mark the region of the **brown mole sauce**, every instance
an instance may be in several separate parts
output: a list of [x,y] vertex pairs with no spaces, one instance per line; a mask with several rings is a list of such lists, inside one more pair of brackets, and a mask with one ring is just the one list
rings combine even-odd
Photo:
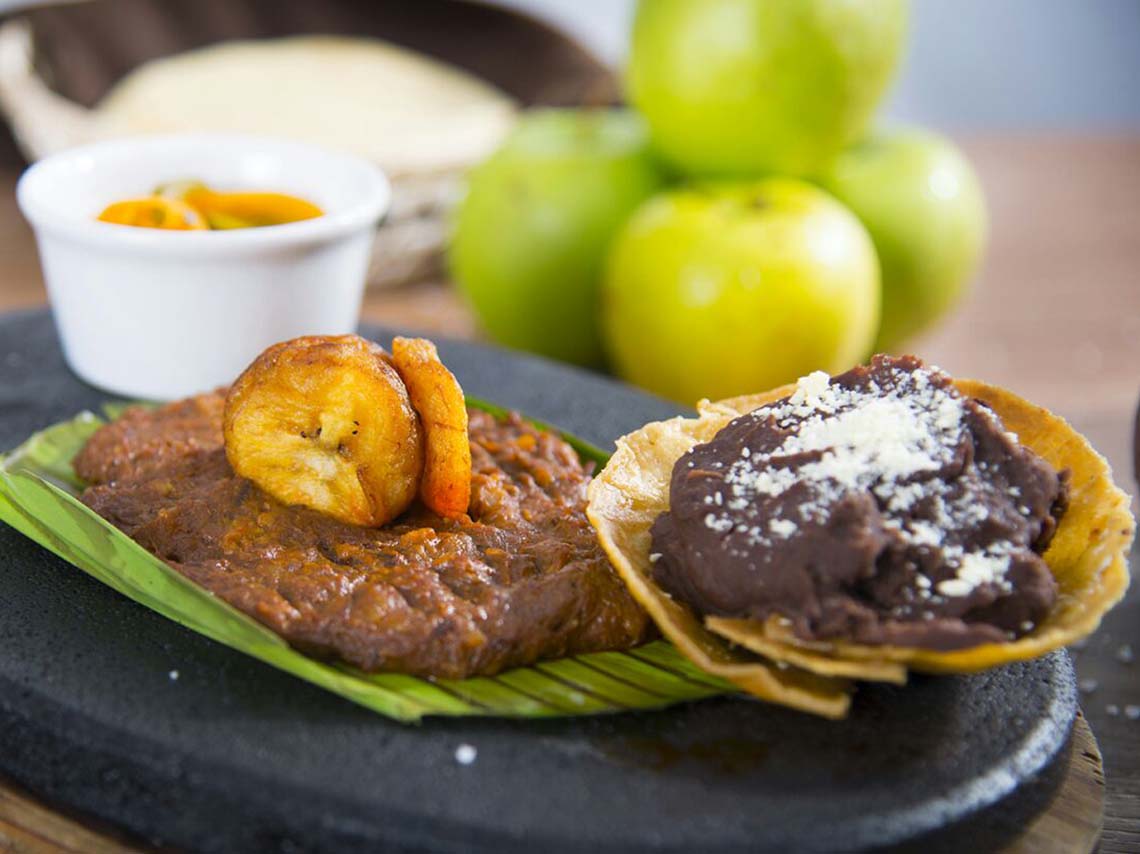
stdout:
[[796,394],[733,420],[709,442],[692,448],[673,468],[669,509],[652,526],[654,576],[664,589],[702,614],[763,619],[773,615],[788,619],[799,637],[950,649],[1015,638],[1033,629],[1057,598],[1055,580],[1041,557],[1065,508],[1067,473],[1058,473],[1005,429],[996,415],[978,401],[960,396],[946,375],[912,357],[882,357],[829,380],[822,372],[800,381]]
[[177,402],[154,411],[135,409],[96,433],[76,459],[75,470],[92,485],[81,496],[87,505],[184,575],[273,629],[303,651],[342,659],[366,670],[460,678],[569,654],[630,647],[646,637],[648,620],[611,568],[584,514],[589,473],[569,444],[550,432],[537,430],[514,414],[500,420],[478,410],[469,412],[473,467],[470,518],[446,521],[417,504],[391,524],[378,528],[355,527],[301,507],[283,506],[231,471],[225,457],[221,432],[222,395],[217,393]]

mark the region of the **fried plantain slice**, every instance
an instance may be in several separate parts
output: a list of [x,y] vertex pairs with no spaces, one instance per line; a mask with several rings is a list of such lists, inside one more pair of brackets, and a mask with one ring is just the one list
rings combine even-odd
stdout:
[[420,490],[421,499],[427,507],[444,517],[454,518],[467,513],[470,497],[472,464],[468,428],[468,418],[463,391],[453,374],[440,362],[435,345],[427,339],[396,337],[392,343],[392,361],[406,386],[413,407],[420,416],[425,435],[425,465]]
[[351,524],[378,526],[398,516],[416,497],[424,460],[424,444],[421,426],[403,382],[380,347],[355,335],[302,337],[274,345],[262,353],[235,382],[227,395],[223,423],[226,455],[234,471],[283,503],[303,505]]

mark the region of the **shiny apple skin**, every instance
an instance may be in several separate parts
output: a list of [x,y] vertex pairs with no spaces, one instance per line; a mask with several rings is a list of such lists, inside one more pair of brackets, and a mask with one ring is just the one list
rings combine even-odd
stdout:
[[880,262],[883,293],[882,320],[875,348],[895,352],[950,312],[966,294],[980,266],[987,239],[988,219],[983,189],[969,161],[951,141],[935,133],[912,127],[881,132],[842,153],[823,180],[823,185],[859,217],[872,236]]
[[662,193],[642,205],[615,241],[609,259],[602,300],[602,327],[612,361],[620,376],[657,394],[686,403],[766,390],[817,370],[840,372],[867,357],[878,328],[880,291],[878,265],[871,239],[856,217],[823,191],[795,179],[767,179],[763,181],[683,188]]
[[626,80],[630,101],[648,120],[657,150],[680,173],[688,176],[746,178],[767,175],[812,176],[849,144],[861,137],[894,76],[905,42],[909,6],[904,0],[644,0],[636,8]]
[[452,277],[475,312],[483,330],[499,344],[586,366],[599,367],[604,363],[598,323],[598,295],[604,259],[611,239],[635,208],[664,185],[665,177],[650,150],[647,128],[637,115],[621,110],[544,109],[527,114],[499,150],[470,174],[466,196],[458,207],[449,255]]

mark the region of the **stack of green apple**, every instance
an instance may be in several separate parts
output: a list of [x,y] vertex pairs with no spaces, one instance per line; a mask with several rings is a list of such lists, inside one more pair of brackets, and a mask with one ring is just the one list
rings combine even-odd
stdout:
[[527,115],[498,152],[474,171],[458,212],[450,255],[452,274],[491,337],[509,346],[592,367],[608,366],[627,380],[667,397],[688,402],[764,390],[818,369],[837,372],[880,350],[896,350],[954,306],[976,271],[986,235],[983,193],[968,162],[946,138],[918,129],[871,130],[874,112],[892,79],[905,41],[907,0],[641,0],[635,15],[626,85],[633,110],[540,110]]

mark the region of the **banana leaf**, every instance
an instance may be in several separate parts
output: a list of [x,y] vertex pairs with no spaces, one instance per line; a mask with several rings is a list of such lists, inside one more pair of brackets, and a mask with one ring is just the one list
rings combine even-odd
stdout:
[[[427,679],[392,673],[370,674],[344,664],[321,661],[297,652],[275,633],[187,579],[83,505],[77,498],[84,486],[72,471],[71,460],[106,419],[87,411],[33,435],[17,449],[0,458],[0,519],[78,568],[131,599],[207,637],[396,720],[413,723],[428,715],[534,718],[578,715],[656,708],[733,691],[732,686],[695,668],[665,641],[655,641],[629,651],[595,653],[542,662],[490,676],[459,680]],[[604,465],[606,453],[574,437],[562,434],[585,460]],[[471,404],[499,415],[502,410],[492,405],[469,400]],[[115,419],[125,407],[107,407],[105,417]]]

